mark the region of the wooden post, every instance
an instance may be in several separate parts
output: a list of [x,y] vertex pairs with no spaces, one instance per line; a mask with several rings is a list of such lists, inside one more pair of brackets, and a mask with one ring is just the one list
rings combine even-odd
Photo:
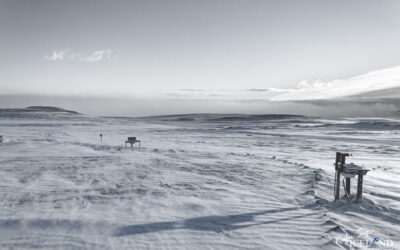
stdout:
[[340,154],[338,151],[336,154],[335,168],[336,172],[335,181],[336,181],[335,186],[335,192],[334,197],[335,195],[335,200],[338,200],[340,195],[340,172],[339,168]]
[[[338,153],[340,154],[339,157],[340,161],[339,162],[340,166],[339,164],[339,172],[343,172],[345,164],[345,161],[347,154],[342,153]],[[340,176],[339,174],[339,178],[340,180]],[[339,180],[339,184],[340,186],[340,182]],[[347,189],[345,186],[346,190],[347,192]],[[346,182],[347,184],[347,179]]]
[[360,202],[362,198],[362,193],[363,177],[363,172],[359,170],[358,173],[358,178],[357,193],[357,197],[356,202]]
[[341,154],[340,169],[340,171],[343,171],[345,163],[346,155],[345,154]]
[[350,197],[350,179],[348,176],[346,179],[346,192]]
[[[335,200],[338,200],[340,197],[340,173],[343,172],[345,164],[346,156],[349,156],[349,154],[345,153],[336,152],[335,171],[336,169],[335,184]],[[350,180],[349,181],[347,177],[346,180],[346,184],[347,184],[347,181],[349,185],[347,185],[346,185],[345,190],[346,192],[349,191],[350,191]]]

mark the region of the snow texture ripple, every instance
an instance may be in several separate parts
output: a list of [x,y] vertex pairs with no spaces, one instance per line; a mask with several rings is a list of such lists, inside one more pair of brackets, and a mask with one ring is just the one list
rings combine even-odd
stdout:
[[[377,119],[349,119],[335,120],[285,115],[183,115],[136,118],[88,117],[80,114],[57,112],[13,112],[0,112],[0,132],[4,140],[0,147],[0,249],[8,249],[273,249],[350,249],[348,237],[358,241],[363,237],[379,237],[393,242],[392,249],[400,248],[400,188],[398,184],[400,175],[400,121]],[[334,159],[336,150],[350,152],[354,155],[350,160],[371,169],[364,181],[364,198],[361,204],[341,200],[333,202]],[[124,140],[129,136],[135,136],[142,141],[142,148],[124,149]],[[352,192],[357,189],[353,180]]]

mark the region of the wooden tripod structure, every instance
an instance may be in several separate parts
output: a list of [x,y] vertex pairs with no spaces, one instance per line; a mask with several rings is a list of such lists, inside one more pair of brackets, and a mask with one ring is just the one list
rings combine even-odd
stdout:
[[347,199],[350,199],[350,191],[351,178],[354,178],[356,174],[358,177],[357,191],[357,195],[356,202],[360,202],[362,197],[363,176],[366,175],[369,170],[363,168],[354,164],[346,164],[346,157],[351,155],[347,153],[336,152],[335,171],[334,195],[336,201],[340,198],[340,178],[342,173],[346,181],[345,182],[344,187]]
[[133,143],[134,145],[137,141],[139,144],[139,150],[141,145],[140,142],[140,140],[137,140],[136,137],[128,137],[126,141],[125,142],[125,147],[126,149],[126,145],[129,143],[131,146],[132,149],[133,147]]

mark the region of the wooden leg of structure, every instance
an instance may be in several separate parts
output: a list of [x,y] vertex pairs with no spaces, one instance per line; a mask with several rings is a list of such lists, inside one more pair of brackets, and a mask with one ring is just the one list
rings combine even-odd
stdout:
[[349,197],[350,195],[350,191],[351,191],[350,187],[351,181],[350,183],[350,178],[346,178],[346,192]]
[[363,175],[361,171],[358,174],[358,178],[357,193],[357,197],[356,201],[359,202],[361,201],[362,197],[362,191],[363,179]]
[[340,191],[340,172],[338,171],[336,171],[336,183],[335,196],[335,200],[338,200],[339,199]]

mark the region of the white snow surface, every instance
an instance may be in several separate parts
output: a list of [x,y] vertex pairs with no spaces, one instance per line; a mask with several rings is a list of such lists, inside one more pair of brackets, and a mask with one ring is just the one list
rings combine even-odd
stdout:
[[[391,249],[400,249],[400,122],[395,120],[373,119],[328,119],[278,115],[185,115],[138,118],[111,118],[55,113],[13,114],[0,112],[0,133],[5,140],[0,146],[0,249],[265,249],[350,249],[350,242],[354,248],[364,249],[357,242],[371,242],[375,236],[382,240],[375,247],[384,249],[389,241]],[[365,177],[363,199],[360,204],[345,200],[333,201],[334,163],[336,151],[350,152],[354,155],[348,160],[371,170]],[[135,136],[142,141],[142,148],[124,149],[124,141],[129,136]],[[356,189],[356,180],[352,180],[352,194]]]

